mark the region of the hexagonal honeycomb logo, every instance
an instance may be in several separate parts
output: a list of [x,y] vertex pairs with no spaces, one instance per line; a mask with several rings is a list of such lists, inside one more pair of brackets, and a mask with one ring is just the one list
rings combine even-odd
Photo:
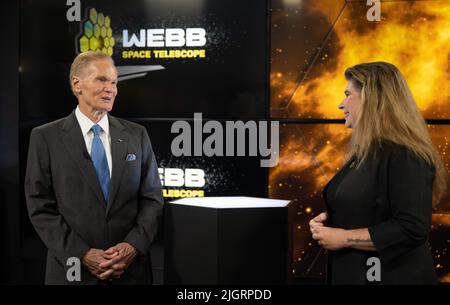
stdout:
[[88,11],[87,18],[81,22],[81,32],[77,39],[78,51],[79,53],[89,51],[99,51],[112,56],[114,51],[115,40],[112,34],[111,21],[109,16],[105,16],[102,12],[97,12],[96,8],[89,8]]

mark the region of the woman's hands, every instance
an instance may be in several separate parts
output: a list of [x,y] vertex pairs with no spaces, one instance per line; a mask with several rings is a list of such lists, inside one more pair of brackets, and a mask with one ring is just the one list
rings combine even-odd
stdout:
[[327,213],[321,213],[310,221],[309,224],[313,239],[318,241],[319,245],[328,250],[339,250],[343,248],[347,247],[347,231],[343,229],[337,228],[328,227],[324,225],[325,221],[329,218],[328,217]]
[[348,230],[337,228],[328,227],[324,225],[328,217],[327,213],[321,213],[310,221],[309,224],[313,239],[318,241],[319,245],[328,250],[336,251],[345,248],[351,248],[368,251],[377,251],[371,239],[368,229],[364,228]]

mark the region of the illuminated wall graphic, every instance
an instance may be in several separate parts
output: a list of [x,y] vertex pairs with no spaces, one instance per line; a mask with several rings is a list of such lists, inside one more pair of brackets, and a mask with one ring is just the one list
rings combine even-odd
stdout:
[[450,283],[450,273],[449,269],[450,261],[450,256],[448,252],[449,248],[450,224],[450,214],[433,214],[432,232],[430,237],[431,251],[433,257],[435,262],[435,267],[439,280],[442,282]]
[[[291,105],[291,98],[298,87],[304,86],[304,81],[318,54],[330,35],[335,35],[332,31],[332,26],[345,6],[345,0],[326,1],[325,9],[319,11],[314,9],[319,1],[310,0],[289,2],[280,0],[272,0],[271,21],[271,57],[270,90],[271,94],[270,101],[272,117],[290,117],[288,110]],[[312,100],[304,105],[305,109],[317,109],[318,101]],[[336,100],[327,102],[336,103]]]
[[101,11],[99,14],[95,8],[90,8],[88,14],[89,18],[81,23],[81,30],[80,37],[78,41],[79,51],[82,52],[91,51],[95,51],[102,52],[111,56],[113,55],[113,48],[115,44],[115,40],[112,34],[111,22],[109,16],[105,16]]
[[435,212],[440,213],[450,213],[450,149],[449,145],[450,135],[450,125],[445,124],[443,125],[428,125],[432,141],[434,145],[438,151],[443,161],[449,175],[447,179],[447,192],[441,200],[439,204],[435,208]]
[[[345,68],[361,62],[382,60],[394,63],[404,73],[419,106],[426,118],[450,118],[450,69],[448,69],[450,48],[450,1],[442,1],[398,1],[382,2],[382,20],[378,22],[369,22],[366,18],[367,7],[365,1],[352,2],[338,1],[303,1],[295,6],[289,6],[286,1],[272,1],[280,4],[273,7],[272,20],[271,106],[273,116],[296,118],[343,118],[336,106],[342,98],[342,93],[346,83],[343,74]],[[301,41],[300,37],[306,38],[306,42]]]
[[[268,112],[268,104],[266,95],[268,66],[268,2],[259,0],[240,1],[236,0],[178,1],[143,0],[126,1],[82,0],[80,22],[67,22],[66,15],[68,6],[59,4],[53,0],[21,0],[20,52],[21,78],[21,115],[24,119],[59,118],[71,113],[77,102],[71,93],[68,76],[73,57],[82,50],[100,50],[112,55],[119,72],[119,92],[112,114],[125,118],[191,118],[194,112],[202,112],[206,119],[241,119],[264,118]],[[177,57],[178,52],[198,50],[203,49],[206,57]],[[50,52],[48,47],[57,48],[58,52]]]
[[[367,10],[366,1],[324,0],[285,1],[273,0],[271,15],[271,39],[270,108],[271,117],[281,119],[280,138],[280,160],[278,166],[269,170],[269,197],[294,200],[297,211],[296,223],[292,229],[294,238],[293,275],[324,278],[326,271],[326,257],[310,236],[308,223],[311,218],[326,209],[321,196],[322,189],[343,164],[348,147],[351,131],[343,127],[342,113],[337,106],[343,98],[346,84],[343,74],[346,67],[359,63],[379,60],[392,62],[400,68],[410,85],[417,102],[426,119],[441,119],[430,123],[429,128],[433,143],[438,150],[449,173],[450,153],[449,147],[450,123],[450,1],[382,1],[382,20],[378,22],[369,22],[366,17]],[[450,226],[450,191],[434,210],[430,245],[440,281],[450,282],[449,230]]]
[[171,133],[172,122],[168,121],[138,121],[138,123],[146,127],[153,146],[158,164],[160,177],[162,181],[162,185],[163,195],[166,202],[185,197],[231,196],[244,196],[267,197],[266,191],[267,179],[267,168],[260,167],[260,156],[255,156],[242,157],[238,156],[229,157],[225,156],[214,156],[210,157],[202,156],[182,156],[176,157],[172,154],[171,147],[172,141],[176,135]]

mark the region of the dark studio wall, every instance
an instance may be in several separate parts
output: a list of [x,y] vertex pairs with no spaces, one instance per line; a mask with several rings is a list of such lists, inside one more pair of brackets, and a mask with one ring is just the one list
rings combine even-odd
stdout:
[[0,187],[0,258],[2,269],[0,276],[0,283],[16,283],[21,281],[21,267],[19,255],[20,250],[20,228],[18,220],[21,208],[18,204],[20,195],[19,176],[19,158],[18,154],[19,146],[18,136],[19,96],[18,83],[19,77],[18,73],[19,51],[19,1],[7,1],[2,3],[0,23],[0,35],[1,39],[0,56],[1,63],[0,76]]

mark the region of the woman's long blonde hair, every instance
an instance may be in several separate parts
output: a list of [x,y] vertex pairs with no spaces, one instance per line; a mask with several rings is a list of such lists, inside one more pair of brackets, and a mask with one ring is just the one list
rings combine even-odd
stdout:
[[413,96],[401,72],[392,64],[384,62],[362,63],[349,68],[345,72],[346,79],[352,82],[355,87],[361,90],[361,106],[352,135],[351,155],[356,155],[359,165],[363,163],[376,149],[385,140],[405,146],[430,165],[435,167],[436,172],[433,184],[433,205],[437,204],[446,190],[446,173],[441,159],[433,145],[427,129],[426,123],[414,100]]

